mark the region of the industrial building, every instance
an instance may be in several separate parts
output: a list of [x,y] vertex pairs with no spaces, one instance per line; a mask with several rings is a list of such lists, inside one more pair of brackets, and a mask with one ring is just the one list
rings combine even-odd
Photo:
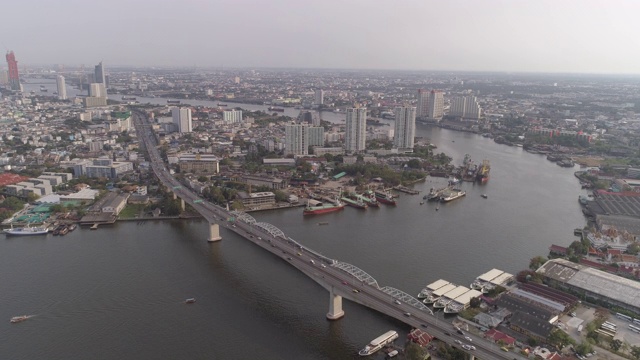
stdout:
[[544,282],[552,286],[569,291],[590,302],[604,302],[612,306],[622,308],[640,315],[640,282],[628,279],[583,265],[574,263],[564,259],[554,259],[548,261],[537,270],[536,272],[544,277]]

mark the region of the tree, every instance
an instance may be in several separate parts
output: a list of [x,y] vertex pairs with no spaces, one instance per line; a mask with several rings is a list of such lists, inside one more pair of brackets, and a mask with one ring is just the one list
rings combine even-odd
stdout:
[[554,329],[551,333],[548,338],[548,341],[552,344],[556,345],[557,347],[561,349],[570,344],[574,344],[575,342],[568,334],[563,331],[559,329]]
[[631,346],[631,354],[635,360],[640,360],[640,346]]
[[618,339],[615,339],[610,342],[610,346],[613,351],[616,352],[622,347],[622,341]]
[[529,268],[535,271],[547,261],[547,258],[543,256],[536,256],[530,260]]

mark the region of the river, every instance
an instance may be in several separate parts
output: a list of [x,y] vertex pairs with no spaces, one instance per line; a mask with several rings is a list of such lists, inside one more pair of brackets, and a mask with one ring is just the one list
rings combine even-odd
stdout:
[[[207,226],[202,220],[176,221],[123,222],[94,231],[82,227],[64,237],[0,238],[0,344],[0,359],[212,359],[352,359],[367,342],[391,328],[406,333],[406,327],[395,320],[344,300],[345,318],[334,322],[327,321],[328,293],[292,266],[222,228],[223,242],[207,244]],[[467,286],[475,277],[495,267],[513,273],[527,267],[530,257],[547,254],[550,244],[568,245],[574,240],[573,229],[585,225],[577,199],[582,190],[571,169],[562,168],[537,155],[472,134],[418,124],[416,132],[460,163],[467,152],[477,161],[491,160],[491,178],[486,185],[462,183],[466,197],[440,206],[437,212],[433,203],[419,204],[429,188],[443,184],[443,179],[431,179],[415,185],[422,195],[400,195],[397,207],[362,210],[347,208],[342,212],[303,218],[300,208],[251,214],[258,220],[271,223],[296,240],[328,256],[353,264],[369,272],[382,286],[389,285],[415,295],[426,284],[441,278]],[[8,318],[24,314],[37,315],[25,322],[11,325]],[[193,296],[198,301],[188,306],[182,302]],[[260,106],[237,105],[250,110]],[[330,224],[318,227],[320,221]],[[162,103],[166,99],[150,99]]]

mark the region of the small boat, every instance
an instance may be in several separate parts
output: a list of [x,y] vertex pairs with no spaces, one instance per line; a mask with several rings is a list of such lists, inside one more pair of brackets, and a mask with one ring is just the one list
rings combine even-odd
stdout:
[[423,205],[424,203],[424,201],[422,201],[421,200],[420,205]]
[[319,222],[318,225],[327,225],[330,223],[326,222]]
[[487,194],[483,194],[481,195],[483,199],[484,197],[485,199],[488,198]]
[[76,229],[77,225],[78,224],[72,224],[68,227],[68,231],[70,232]]
[[196,299],[194,298],[189,298],[185,300],[186,305],[187,304],[191,304],[196,302]]
[[440,205],[436,206],[435,210],[438,211],[439,210],[439,206]]
[[17,323],[25,321],[31,317],[33,315],[23,315],[21,316],[16,316],[11,318],[10,321],[12,323]]

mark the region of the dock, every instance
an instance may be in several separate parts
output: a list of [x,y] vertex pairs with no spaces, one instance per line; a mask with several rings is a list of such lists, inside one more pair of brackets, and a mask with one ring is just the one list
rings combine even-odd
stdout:
[[420,193],[420,191],[414,189],[408,188],[404,186],[400,185],[392,187],[394,190],[402,192],[413,195],[416,195]]

